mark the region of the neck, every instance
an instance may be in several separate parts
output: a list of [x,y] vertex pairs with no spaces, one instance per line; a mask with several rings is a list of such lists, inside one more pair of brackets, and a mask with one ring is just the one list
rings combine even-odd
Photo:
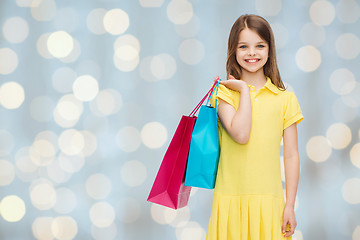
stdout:
[[258,71],[254,73],[250,73],[245,71],[242,72],[241,80],[245,81],[247,84],[255,86],[255,88],[259,88],[263,86],[266,82],[266,77],[263,71]]

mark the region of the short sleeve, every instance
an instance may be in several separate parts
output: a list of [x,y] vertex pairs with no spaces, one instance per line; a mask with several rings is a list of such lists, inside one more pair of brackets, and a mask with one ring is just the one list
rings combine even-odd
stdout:
[[296,96],[293,92],[289,92],[288,97],[287,95],[286,101],[284,115],[284,122],[283,129],[285,129],[291,125],[296,122],[297,124],[301,122],[304,118],[298,101]]
[[[210,104],[213,106],[215,106],[215,97],[216,95],[217,99],[220,99],[226,102],[231,105],[235,108],[235,105],[233,99],[234,99],[230,90],[223,85],[221,84],[219,84],[219,88],[216,94],[216,89],[210,100]],[[217,106],[219,103],[219,101],[217,101]]]

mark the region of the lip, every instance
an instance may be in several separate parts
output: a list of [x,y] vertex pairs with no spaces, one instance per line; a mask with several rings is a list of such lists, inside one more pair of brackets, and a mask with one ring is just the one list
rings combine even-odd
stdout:
[[259,62],[261,60],[258,58],[253,58],[249,59],[245,59],[245,62],[249,64],[254,64]]

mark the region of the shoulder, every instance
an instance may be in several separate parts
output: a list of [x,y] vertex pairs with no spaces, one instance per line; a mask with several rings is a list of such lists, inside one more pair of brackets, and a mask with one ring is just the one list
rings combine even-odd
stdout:
[[284,90],[279,90],[278,93],[279,97],[284,98],[282,99],[287,99],[291,98],[296,97],[295,93],[291,90],[286,89]]

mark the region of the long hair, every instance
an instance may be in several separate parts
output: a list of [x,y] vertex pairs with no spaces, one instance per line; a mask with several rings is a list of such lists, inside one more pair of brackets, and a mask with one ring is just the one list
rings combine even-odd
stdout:
[[239,17],[235,22],[232,27],[229,35],[228,44],[227,60],[226,65],[227,76],[232,75],[237,79],[241,79],[242,70],[236,59],[236,54],[240,32],[246,28],[256,32],[269,46],[268,60],[267,61],[263,68],[264,70],[264,74],[270,78],[273,84],[281,90],[285,90],[285,86],[281,79],[277,64],[276,57],[275,41],[271,27],[269,23],[265,19],[260,16],[256,15],[250,15],[246,14]]

